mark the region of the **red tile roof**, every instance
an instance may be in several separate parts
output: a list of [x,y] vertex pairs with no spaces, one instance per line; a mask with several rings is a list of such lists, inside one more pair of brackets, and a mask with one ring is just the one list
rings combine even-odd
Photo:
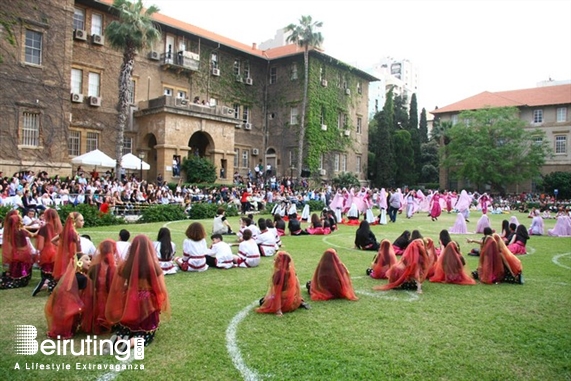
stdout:
[[490,107],[506,107],[510,106],[517,107],[529,107],[564,104],[571,104],[571,84],[548,86],[526,89],[496,92],[490,92],[486,91],[476,95],[438,109],[430,112],[436,115],[446,113],[460,112],[466,110],[475,110]]

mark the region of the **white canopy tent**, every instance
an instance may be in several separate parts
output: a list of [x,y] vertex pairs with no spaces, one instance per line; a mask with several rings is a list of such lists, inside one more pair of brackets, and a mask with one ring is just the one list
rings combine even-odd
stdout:
[[114,168],[116,165],[116,161],[101,151],[97,149],[76,157],[71,160],[72,164],[79,165],[88,165],[102,167]]
[[136,156],[131,153],[127,153],[129,154],[125,154],[122,158],[121,165],[122,168],[134,170],[148,170],[150,169],[150,165]]

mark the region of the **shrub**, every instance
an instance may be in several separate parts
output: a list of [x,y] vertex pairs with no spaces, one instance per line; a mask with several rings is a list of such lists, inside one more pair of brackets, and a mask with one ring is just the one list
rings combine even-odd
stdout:
[[321,211],[325,208],[325,204],[323,201],[319,200],[311,200],[306,203],[309,205],[310,209],[311,212],[320,211]]
[[69,214],[76,211],[82,214],[84,218],[84,227],[108,226],[113,225],[119,225],[125,223],[124,220],[110,213],[101,213],[97,207],[92,205],[84,204],[72,205],[74,204],[69,204],[65,205],[61,205],[57,211],[64,225]]
[[184,208],[180,205],[151,205],[143,210],[141,219],[139,221],[143,223],[155,222],[170,221],[183,220],[187,218]]
[[342,172],[344,173],[341,173],[336,177],[332,179],[332,184],[337,188],[346,188],[348,189],[352,187],[357,187],[361,186],[359,180],[355,174],[347,172]]
[[0,221],[4,221],[6,214],[13,208],[10,206],[0,206]]
[[188,158],[184,158],[182,165],[182,169],[186,174],[187,181],[191,183],[214,183],[217,177],[216,174],[216,169],[213,163],[206,159],[193,155]]
[[196,220],[214,218],[216,215],[217,209],[221,206],[214,203],[193,203],[189,212],[189,217]]
[[567,199],[571,198],[571,172],[565,172],[559,171],[557,172],[553,172],[544,176],[543,179],[543,189],[547,192],[552,195],[554,194],[554,190],[557,189],[558,191],[557,199]]

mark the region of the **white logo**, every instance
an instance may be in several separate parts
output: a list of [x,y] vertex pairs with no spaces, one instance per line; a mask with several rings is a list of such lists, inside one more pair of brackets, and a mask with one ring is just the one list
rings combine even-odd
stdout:
[[[36,341],[37,335],[37,330],[35,326],[31,325],[16,325],[15,346],[16,355],[35,355],[38,351],[47,356],[54,355],[61,356],[70,354],[74,356],[107,355],[114,355],[117,360],[122,361],[129,359],[131,343],[130,340],[119,339],[114,342],[108,339],[98,339],[95,334],[93,338],[89,335],[84,339],[79,339],[79,345],[76,345],[77,340],[70,339],[58,340],[47,339],[40,342]],[[133,338],[134,345],[133,350],[133,359],[138,360],[144,359],[144,338]]]

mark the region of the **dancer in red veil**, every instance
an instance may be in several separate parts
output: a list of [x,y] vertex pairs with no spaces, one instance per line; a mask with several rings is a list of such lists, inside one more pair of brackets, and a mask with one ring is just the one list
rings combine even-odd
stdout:
[[307,285],[308,291],[312,300],[317,301],[321,301],[333,299],[341,299],[358,300],[353,288],[349,272],[338,256],[335,250],[331,248],[325,251],[320,260],[314,273],[312,280]]
[[260,300],[260,307],[256,309],[256,312],[263,313],[272,313],[281,316],[286,312],[291,312],[301,307],[309,309],[309,305],[304,302],[301,296],[301,291],[298,278],[297,279],[294,263],[289,253],[280,250],[274,260],[274,265],[273,274],[270,280],[270,285],[266,296]]
[[90,300],[84,299],[84,303],[90,306],[82,317],[82,329],[84,332],[98,334],[109,332],[112,327],[112,323],[105,317],[106,305],[111,285],[116,272],[116,266],[115,259],[118,255],[115,240],[107,239],[99,243],[98,254],[94,256],[93,261],[88,272],[88,276],[91,281],[92,290],[89,292]]
[[377,254],[374,259],[371,268],[367,269],[367,275],[375,279],[387,279],[387,272],[397,261],[393,246],[391,242],[387,239],[383,239],[381,242],[380,247]]
[[72,260],[77,253],[81,253],[81,249],[80,236],[76,229],[82,228],[84,223],[84,219],[81,213],[77,212],[73,212],[68,215],[61,234],[55,236],[51,241],[58,244],[58,250],[55,257],[53,277],[56,282],[60,279],[66,270],[70,261]]
[[[124,340],[132,339],[136,337],[144,339],[144,346],[149,345],[153,340],[160,323],[161,317],[170,318],[170,303],[163,273],[160,267],[152,242],[144,235],[138,235],[133,240],[126,260],[120,264],[113,279],[107,300],[106,311],[106,318],[110,323],[118,325],[116,335]],[[131,340],[132,347],[135,340]]]
[[434,275],[429,278],[430,282],[451,283],[465,285],[472,285],[476,283],[465,271],[464,267],[465,265],[465,261],[460,252],[457,243],[451,240],[446,246],[438,258],[434,271]]
[[17,211],[9,212],[5,220],[2,253],[3,264],[8,266],[7,271],[3,272],[0,281],[0,289],[10,289],[23,287],[27,286],[32,276],[33,257],[35,254],[35,250],[32,246],[30,240],[32,233],[28,232],[23,226],[21,217]]
[[60,218],[56,210],[52,208],[48,208],[42,215],[45,223],[38,231],[36,239],[36,249],[40,252],[39,257],[39,264],[41,271],[41,279],[32,293],[32,297],[41,291],[46,282],[49,294],[53,291],[56,283],[53,278],[53,272],[55,259],[57,251],[57,247],[52,241],[53,238],[62,233],[63,227]]

